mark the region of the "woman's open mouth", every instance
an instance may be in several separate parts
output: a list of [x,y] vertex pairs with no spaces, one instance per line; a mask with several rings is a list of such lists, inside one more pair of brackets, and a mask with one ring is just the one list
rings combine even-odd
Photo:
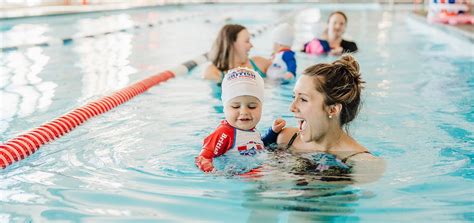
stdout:
[[307,122],[303,119],[299,118],[297,118],[298,122],[299,130],[301,132],[305,130],[307,126]]

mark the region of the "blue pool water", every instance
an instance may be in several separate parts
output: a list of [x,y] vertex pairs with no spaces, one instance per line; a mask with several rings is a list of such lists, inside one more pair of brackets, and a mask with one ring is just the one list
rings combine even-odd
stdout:
[[[199,78],[204,66],[198,67],[188,75],[170,80],[102,115],[90,120],[63,137],[43,147],[29,158],[0,171],[0,222],[103,221],[129,222],[134,221],[193,222],[411,222],[472,222],[474,218],[473,152],[474,148],[474,46],[412,19],[405,10],[387,11],[375,5],[349,5],[342,8],[349,17],[348,35],[358,43],[361,52],[355,54],[360,63],[363,77],[367,83],[360,117],[350,126],[350,133],[375,154],[385,159],[387,168],[383,177],[373,183],[356,185],[335,185],[316,181],[306,186],[296,186],[297,177],[283,172],[255,179],[204,174],[194,166],[194,158],[199,151],[203,138],[223,119],[222,107],[215,86]],[[201,5],[181,7],[171,7],[2,21],[0,30],[8,39],[0,44],[9,45],[22,44],[22,39],[62,38],[86,32],[105,32],[134,24],[162,19],[172,16],[197,15],[191,19],[165,23],[159,26],[80,39],[64,46],[36,47],[0,53],[0,140],[5,141],[88,102],[190,59],[207,51],[220,27],[227,22],[241,23],[252,29],[273,22],[285,15],[318,5],[237,5]],[[294,84],[282,85],[267,83],[263,116],[258,128],[263,131],[276,117],[283,116],[291,126],[295,124],[288,109]],[[267,56],[271,54],[270,31],[253,38],[252,54]],[[313,63],[331,61],[332,57],[317,58],[299,54],[297,58],[299,72]],[[320,5],[323,20],[337,5]],[[109,27],[91,28],[91,24],[105,24]]]

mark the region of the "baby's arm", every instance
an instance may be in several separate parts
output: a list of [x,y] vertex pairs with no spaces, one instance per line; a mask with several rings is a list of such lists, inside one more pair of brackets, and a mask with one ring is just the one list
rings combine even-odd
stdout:
[[272,127],[267,130],[262,137],[262,140],[265,146],[267,146],[273,143],[276,143],[278,135],[286,125],[286,121],[280,118],[277,118],[273,123]]
[[195,163],[199,169],[205,172],[210,172],[215,170],[213,163],[213,157],[217,157],[222,155],[230,149],[232,142],[233,130],[225,127],[220,126],[211,134],[204,140],[203,146],[199,156],[195,158]]
[[277,118],[273,123],[272,127],[272,131],[278,134],[279,133],[280,133],[285,126],[286,125],[286,121],[280,118]]
[[296,77],[296,67],[297,69],[296,61],[294,53],[295,52],[289,51],[284,52],[282,59],[286,63],[287,69],[287,73],[285,73],[284,78],[286,80],[290,80]]

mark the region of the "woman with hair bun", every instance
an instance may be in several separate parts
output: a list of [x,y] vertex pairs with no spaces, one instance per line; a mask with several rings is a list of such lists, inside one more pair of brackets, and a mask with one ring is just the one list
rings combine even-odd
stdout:
[[353,56],[347,54],[332,63],[320,63],[306,68],[294,87],[294,98],[290,106],[290,110],[298,121],[299,126],[286,128],[278,135],[277,142],[280,148],[289,152],[305,162],[300,162],[301,166],[292,169],[296,171],[313,172],[335,174],[352,174],[356,177],[355,181],[371,181],[380,177],[384,170],[384,164],[383,160],[375,156],[366,148],[349,135],[347,131],[347,125],[357,117],[361,100],[361,93],[364,82],[359,71],[359,65]]

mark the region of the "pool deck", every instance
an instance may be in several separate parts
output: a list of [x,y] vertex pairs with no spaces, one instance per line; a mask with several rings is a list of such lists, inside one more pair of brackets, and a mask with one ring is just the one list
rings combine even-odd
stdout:
[[453,25],[437,23],[429,23],[426,18],[427,14],[427,12],[423,11],[416,11],[411,14],[411,17],[418,21],[429,25],[437,28],[438,29],[450,34],[466,40],[472,43],[474,43],[474,24],[461,24]]
[[[11,19],[27,17],[68,14],[77,13],[97,12],[101,11],[122,10],[134,8],[149,7],[166,5],[164,3],[150,0],[151,1],[132,1],[125,3],[92,4],[86,5],[44,5],[32,7],[21,7],[14,5],[3,4],[0,8],[0,20],[5,19]],[[426,12],[422,11],[413,11],[410,16],[418,21],[437,28],[438,29],[466,40],[474,44],[474,24],[469,24],[453,25],[433,23],[433,24],[427,22],[426,16]],[[188,4],[201,4],[190,0]],[[179,1],[179,4],[183,4],[187,1]]]

